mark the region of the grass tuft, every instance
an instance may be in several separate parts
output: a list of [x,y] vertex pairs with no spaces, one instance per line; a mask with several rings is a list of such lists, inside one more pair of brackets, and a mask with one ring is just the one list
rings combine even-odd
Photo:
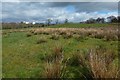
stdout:
[[50,39],[54,40],[58,40],[59,39],[59,35],[55,34],[52,34],[50,38]]
[[38,39],[36,43],[38,44],[45,43],[48,41],[44,38],[42,37]]
[[31,33],[27,33],[26,35],[27,37],[31,37],[33,35]]
[[53,53],[52,54],[48,56],[47,61],[45,67],[45,73],[44,74],[45,78],[63,78],[65,74],[66,70],[66,65],[62,63],[63,61],[63,52],[62,54],[63,50],[61,47],[56,47],[53,49]]

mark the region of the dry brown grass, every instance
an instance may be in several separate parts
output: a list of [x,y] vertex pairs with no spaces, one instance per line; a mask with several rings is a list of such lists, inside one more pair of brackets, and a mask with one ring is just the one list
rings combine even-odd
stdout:
[[70,61],[66,60],[64,64],[63,63],[64,58],[63,53],[63,49],[60,47],[56,47],[53,49],[53,53],[47,57],[47,61],[45,67],[45,71],[44,76],[47,78],[52,78],[50,79],[57,78],[63,78],[66,73],[66,66],[70,65],[75,66],[82,66],[85,70],[86,68],[87,74],[84,74],[82,71],[81,73],[84,77],[85,78],[99,79],[103,79],[103,78],[105,79],[112,78],[116,79],[119,78],[119,67],[117,63],[118,63],[117,57],[118,56],[114,54],[114,52],[106,50],[107,49],[103,48],[101,46],[94,49],[91,49],[88,54],[83,54],[77,53],[72,56],[69,60]]
[[61,35],[64,37],[62,38],[68,39],[72,37],[74,35],[80,35],[86,37],[86,36],[94,38],[103,39],[108,41],[111,40],[118,40],[118,30],[115,26],[115,28],[111,27],[106,27],[108,28],[46,28],[32,29],[31,32],[34,32],[36,34],[48,34],[46,35],[50,34],[54,34]]
[[23,29],[15,29],[7,31],[9,32],[29,32],[36,35],[39,34],[43,34],[47,35],[56,34],[64,36],[64,35],[69,36],[69,34],[72,35],[76,34],[81,35],[87,36],[100,39],[103,39],[107,41],[112,40],[118,40],[118,37],[120,33],[119,34],[118,27],[103,27],[101,28],[37,28]]
[[57,34],[51,34],[50,39],[57,40],[58,40],[60,36]]
[[72,33],[67,33],[63,35],[64,40],[65,39],[68,39],[72,37],[73,36]]
[[46,64],[45,65],[45,73],[43,74],[45,78],[50,78],[48,79],[52,78],[50,79],[56,78],[60,78],[64,77],[66,70],[66,65],[62,63],[63,61],[63,51],[61,47],[56,47],[53,49],[53,53],[50,55],[48,55]]
[[116,60],[117,59],[114,53],[110,52],[106,52],[99,50],[92,49],[87,56],[87,60],[86,61],[84,55],[78,55],[80,56],[79,59],[79,60],[81,64],[79,65],[83,65],[81,66],[86,67],[89,73],[92,77],[93,79],[97,79],[97,78],[101,79],[105,78],[104,79],[112,78],[117,79],[119,76],[119,74],[118,74],[120,70],[119,71],[119,67]]
[[47,39],[43,37],[41,37],[37,40],[36,44],[46,43],[47,41]]

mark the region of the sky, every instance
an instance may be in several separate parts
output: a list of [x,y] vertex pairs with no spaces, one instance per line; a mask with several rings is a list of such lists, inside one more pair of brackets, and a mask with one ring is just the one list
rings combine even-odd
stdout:
[[52,19],[52,22],[55,22],[58,18],[59,22],[64,22],[66,18],[67,20],[68,18],[69,22],[79,22],[84,21],[90,18],[95,18],[102,17],[106,18],[111,15],[116,16],[118,15],[118,2],[21,2],[17,1],[19,2],[12,1],[14,2],[10,2],[6,0],[3,1],[5,2],[2,2],[2,13],[1,12],[0,14],[2,14],[2,18],[2,22],[22,22],[20,21],[34,22],[45,23],[47,19]]

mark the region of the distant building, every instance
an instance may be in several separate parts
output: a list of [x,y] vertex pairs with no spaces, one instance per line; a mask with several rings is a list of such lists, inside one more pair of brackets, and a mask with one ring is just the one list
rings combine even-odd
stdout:
[[29,24],[29,22],[25,22],[25,24]]
[[24,24],[29,24],[29,22],[23,21]]
[[36,22],[32,22],[33,25],[37,23]]

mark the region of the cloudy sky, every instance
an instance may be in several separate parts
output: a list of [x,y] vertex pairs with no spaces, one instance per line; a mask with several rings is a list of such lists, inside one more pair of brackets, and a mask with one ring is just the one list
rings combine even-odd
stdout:
[[58,19],[61,23],[62,22],[67,18],[70,22],[78,22],[86,20],[90,18],[107,17],[112,15],[117,16],[118,14],[118,3],[116,2],[7,2],[7,1],[2,3],[2,21],[5,22],[19,22],[23,21],[34,22],[32,21],[39,22],[44,22],[48,19],[52,19],[53,21],[53,22]]

